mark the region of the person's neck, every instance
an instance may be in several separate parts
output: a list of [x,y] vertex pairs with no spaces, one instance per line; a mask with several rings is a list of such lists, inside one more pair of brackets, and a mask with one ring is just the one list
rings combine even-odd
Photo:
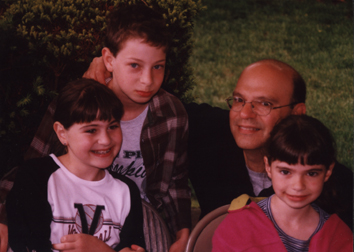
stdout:
[[78,164],[75,163],[77,162],[73,162],[69,154],[68,153],[58,157],[58,159],[65,167],[69,172],[80,178],[84,180],[91,181],[98,181],[104,178],[105,177],[105,173],[104,169],[94,168],[85,169],[82,165]]
[[243,150],[246,166],[251,170],[255,172],[265,172],[264,155],[263,150],[261,149],[257,149],[255,150]]
[[121,119],[123,121],[127,121],[132,120],[139,116],[145,109],[148,105],[148,103],[144,104],[140,104],[130,105],[123,105],[124,107],[124,113]]
[[308,240],[318,226],[319,219],[319,215],[313,208],[310,204],[304,207],[300,208],[292,208],[286,204],[280,199],[275,194],[271,199],[271,211],[274,219],[277,224],[284,232],[293,237],[302,240]]

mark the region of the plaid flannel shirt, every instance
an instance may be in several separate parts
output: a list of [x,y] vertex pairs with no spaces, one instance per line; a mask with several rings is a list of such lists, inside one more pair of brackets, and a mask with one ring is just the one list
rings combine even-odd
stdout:
[[[174,233],[183,228],[190,228],[191,222],[191,214],[190,189],[188,185],[187,160],[188,122],[188,117],[183,105],[176,97],[160,89],[149,103],[149,109],[143,125],[140,142],[141,149],[147,176],[147,181],[146,192],[150,201],[155,207],[164,217],[172,233]],[[54,100],[49,106],[43,118],[29,149],[25,155],[25,159],[41,157],[54,153],[57,155],[63,154],[63,148],[59,143],[53,128],[53,119],[56,103]],[[4,204],[7,193],[12,187],[14,175],[5,177],[0,183],[0,198],[3,202],[0,205],[0,221],[6,224],[6,214]]]

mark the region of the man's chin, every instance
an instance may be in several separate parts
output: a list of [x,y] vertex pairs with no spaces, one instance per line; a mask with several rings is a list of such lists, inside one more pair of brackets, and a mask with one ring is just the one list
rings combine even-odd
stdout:
[[250,140],[244,139],[236,139],[236,143],[238,147],[244,150],[254,150],[261,149],[264,145],[263,143],[255,142]]

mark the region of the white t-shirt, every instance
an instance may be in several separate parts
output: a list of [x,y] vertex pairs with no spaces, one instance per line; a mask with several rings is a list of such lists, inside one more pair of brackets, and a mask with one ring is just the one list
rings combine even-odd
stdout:
[[108,246],[115,247],[120,241],[119,234],[130,211],[131,204],[129,187],[121,181],[113,178],[106,169],[105,173],[105,177],[98,181],[90,181],[84,180],[69,172],[65,166],[59,161],[55,155],[51,154],[53,159],[61,169],[57,169],[50,177],[48,181],[48,201],[52,209],[53,217],[51,224],[51,241],[53,244],[60,243],[60,238],[65,235],[69,234],[82,233],[83,224],[80,215],[80,207],[86,215],[88,231],[90,230],[95,212],[98,211],[99,217],[96,222],[97,226],[92,235],[105,242]]

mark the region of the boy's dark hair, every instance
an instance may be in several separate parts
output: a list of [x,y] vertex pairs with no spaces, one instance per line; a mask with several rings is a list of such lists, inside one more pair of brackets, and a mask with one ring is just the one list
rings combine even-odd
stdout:
[[335,146],[335,142],[329,129],[318,120],[312,117],[305,115],[290,115],[277,124],[270,133],[270,137],[267,142],[266,147],[266,154],[268,158],[269,166],[273,161],[277,160],[291,164],[296,164],[300,162],[303,165],[324,165],[328,169],[331,164],[335,161],[336,151]]
[[160,47],[164,47],[167,52],[169,44],[169,33],[168,33],[165,20],[161,14],[143,4],[136,4],[134,5],[129,5],[125,7],[121,7],[114,10],[107,16],[107,30],[105,40],[105,45],[115,57],[121,48],[124,42],[131,38],[142,38],[147,43],[153,46]]
[[58,97],[56,110],[54,114],[54,120],[59,122],[67,129],[76,123],[90,122],[96,120],[109,121],[113,118],[119,122],[123,114],[123,106],[121,102],[114,93],[113,91],[104,85],[90,79],[85,79],[83,78],[69,83],[63,88]]

